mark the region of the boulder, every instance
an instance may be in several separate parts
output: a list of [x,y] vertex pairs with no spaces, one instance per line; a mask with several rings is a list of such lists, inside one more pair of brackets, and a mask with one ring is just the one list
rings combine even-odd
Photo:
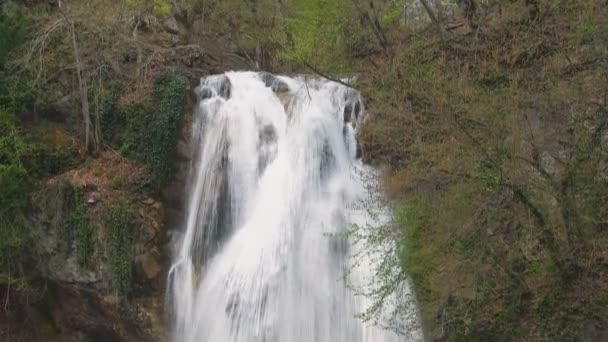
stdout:
[[287,84],[274,75],[270,73],[266,72],[262,72],[261,71],[260,76],[266,87],[270,87],[274,92],[279,93],[284,93],[289,91],[289,88]]
[[160,264],[159,259],[158,253],[153,250],[152,251],[145,253],[141,255],[136,258],[136,264],[142,275],[148,280],[152,280],[156,278],[161,274],[162,268]]

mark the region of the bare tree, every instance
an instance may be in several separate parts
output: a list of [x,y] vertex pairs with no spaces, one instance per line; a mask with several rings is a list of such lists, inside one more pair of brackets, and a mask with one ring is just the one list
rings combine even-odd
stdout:
[[476,0],[458,0],[458,5],[460,9],[465,17],[467,21],[472,28],[476,28],[477,26],[475,22],[474,21],[475,15],[477,11],[477,5],[475,1]]
[[87,82],[85,77],[83,77],[83,66],[78,46],[76,31],[73,19],[67,14],[62,6],[61,0],[57,4],[63,16],[65,21],[69,23],[69,28],[76,70],[81,108],[85,133],[85,147],[88,153],[96,153],[99,148],[99,138],[96,132],[98,132],[99,128],[92,129],[92,125],[91,121]]
[[[91,133],[91,122],[86,78],[83,77],[83,69],[77,42],[75,27],[73,21],[70,21],[70,27],[72,42],[74,57],[76,65],[76,70],[81,104],[81,108],[85,130],[85,147],[88,152],[97,152],[98,148],[98,137]],[[97,128],[92,131],[97,132]]]
[[443,27],[437,14],[431,5],[428,1],[429,0],[420,0],[420,1],[425,9],[430,19],[437,27],[440,33],[442,40],[444,37],[445,30]]

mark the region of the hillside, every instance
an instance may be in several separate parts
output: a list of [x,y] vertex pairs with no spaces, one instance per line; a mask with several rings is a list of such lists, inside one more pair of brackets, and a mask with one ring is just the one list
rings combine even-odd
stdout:
[[402,38],[391,63],[383,64],[364,86],[372,116],[362,133],[364,155],[369,160],[386,167],[386,189],[394,201],[397,223],[402,231],[401,263],[413,282],[429,339],[452,340],[602,340],[607,338],[606,292],[608,287],[606,216],[606,107],[608,83],[608,23],[605,3],[597,2],[567,1],[539,5],[539,12],[530,12],[522,2],[491,6],[479,15],[473,28],[461,27],[442,37],[434,31]]

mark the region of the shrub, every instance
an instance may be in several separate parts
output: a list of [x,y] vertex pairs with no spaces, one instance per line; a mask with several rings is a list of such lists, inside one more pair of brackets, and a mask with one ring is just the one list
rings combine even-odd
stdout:
[[6,280],[11,281],[15,270],[15,266],[19,261],[18,251],[27,237],[26,231],[25,212],[28,202],[30,186],[27,172],[21,162],[26,145],[18,131],[13,118],[4,111],[0,110],[0,283]]
[[24,40],[28,31],[28,24],[25,18],[14,8],[7,5],[4,9],[4,5],[0,14],[0,68],[3,66],[9,52],[20,45]]
[[25,40],[28,30],[29,23],[25,17],[19,13],[18,8],[9,4],[0,5],[3,11],[0,11],[0,108],[12,112],[20,111],[31,98],[31,92],[23,75],[19,73],[15,73],[10,70],[14,65],[11,65],[9,56],[11,52],[21,45]]
[[59,126],[47,123],[40,123],[33,126],[28,127],[28,133],[24,138],[28,144],[28,148],[25,156],[23,160],[25,166],[33,177],[43,177],[57,175],[75,166],[82,161],[76,139]]

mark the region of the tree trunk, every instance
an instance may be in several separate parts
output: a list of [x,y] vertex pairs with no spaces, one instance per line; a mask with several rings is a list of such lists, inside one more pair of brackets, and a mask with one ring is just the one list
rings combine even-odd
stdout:
[[438,27],[442,40],[444,36],[444,30],[438,17],[434,10],[428,1],[429,0],[420,0],[428,15],[431,20]]
[[85,129],[85,147],[88,153],[97,151],[97,142],[95,139],[91,139],[91,122],[86,80],[83,76],[83,69],[78,48],[74,23],[70,18],[70,25],[75,62],[81,103],[81,107]]

